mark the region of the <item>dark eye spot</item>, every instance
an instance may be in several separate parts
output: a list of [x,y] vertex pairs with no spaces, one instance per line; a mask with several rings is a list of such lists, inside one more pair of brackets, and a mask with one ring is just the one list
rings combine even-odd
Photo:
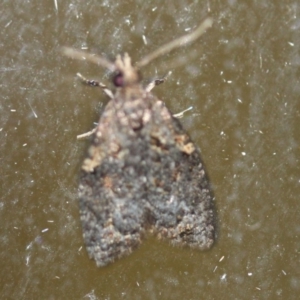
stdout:
[[124,80],[123,75],[122,73],[118,73],[114,76],[113,81],[114,85],[117,87],[122,87],[124,84]]

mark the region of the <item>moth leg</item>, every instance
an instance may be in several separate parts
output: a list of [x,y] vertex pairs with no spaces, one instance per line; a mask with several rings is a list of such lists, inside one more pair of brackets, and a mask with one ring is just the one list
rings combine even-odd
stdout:
[[167,78],[172,72],[170,72],[172,71],[168,72],[168,74],[161,78],[157,79],[155,79],[148,84],[145,88],[146,91],[149,92],[156,86],[159,85],[164,82]]
[[100,87],[109,98],[112,99],[114,98],[112,91],[108,89],[106,85],[102,84],[102,83],[95,80],[90,80],[86,78],[79,73],[75,74],[79,77],[82,82],[86,84],[91,86]]
[[[100,87],[109,98],[112,99],[114,98],[112,91],[108,89],[106,85],[102,84],[102,83],[95,80],[90,80],[86,78],[79,73],[76,74],[82,82],[88,85],[93,86]],[[85,133],[78,135],[77,134],[77,139],[81,139],[86,138],[92,135],[96,130],[96,126],[95,128]]]
[[82,139],[88,137],[95,133],[95,132],[97,128],[96,126],[95,128],[85,133],[78,135],[77,136],[78,141],[80,139]]
[[186,109],[178,113],[174,114],[173,113],[173,117],[178,118],[182,118],[185,112],[189,111],[193,109],[193,106],[191,106]]

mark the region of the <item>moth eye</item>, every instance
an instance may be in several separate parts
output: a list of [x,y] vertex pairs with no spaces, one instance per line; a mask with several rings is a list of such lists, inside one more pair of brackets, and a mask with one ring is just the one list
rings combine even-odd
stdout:
[[121,87],[125,84],[124,83],[123,73],[118,73],[114,76],[113,81],[114,85],[117,87]]

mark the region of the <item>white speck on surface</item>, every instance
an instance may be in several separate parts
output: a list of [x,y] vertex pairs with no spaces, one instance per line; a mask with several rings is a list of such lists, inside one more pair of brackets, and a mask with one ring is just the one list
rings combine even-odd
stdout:
[[28,104],[31,110],[32,110],[32,114],[33,113],[35,118],[38,118],[37,114],[36,114],[31,105],[28,100]]
[[239,99],[237,99],[239,103],[242,103],[242,100],[238,98]]
[[228,80],[227,83],[230,84],[233,82],[230,80]]
[[229,40],[223,39],[221,39],[220,42],[220,44],[228,44]]
[[24,142],[23,147],[27,146],[27,143],[25,143]]
[[41,231],[43,233],[48,231],[49,229],[50,228],[46,228]]
[[54,3],[56,11],[58,11],[58,7],[57,0],[54,0]]
[[147,42],[146,36],[144,35],[142,35],[143,41],[145,45],[149,44]]
[[31,248],[33,243],[31,242],[26,246],[26,250],[29,250]]
[[221,281],[226,281],[227,276],[226,272],[225,274],[223,274],[220,278]]
[[253,274],[254,273],[248,272],[248,276],[252,276]]
[[223,260],[225,257],[226,256],[222,256],[219,261],[219,262],[223,261]]
[[282,271],[283,275],[285,275],[286,277],[287,273],[283,270]]
[[55,222],[53,220],[48,220],[47,222],[51,223]]
[[152,9],[153,12],[157,10],[157,7],[155,7],[153,8]]
[[211,11],[210,4],[211,3],[207,2],[207,9],[209,13]]
[[261,53],[259,59],[260,57],[260,69],[262,69],[262,58]]
[[287,43],[291,46],[294,47],[294,43],[290,42]]
[[246,152],[242,152],[240,153],[244,156],[246,156]]
[[16,112],[16,110],[15,109],[11,109],[11,112]]
[[12,23],[12,20],[11,20],[3,27],[6,28]]
[[91,300],[97,300],[98,298],[95,294],[94,290],[91,291],[91,292],[85,295],[84,295],[83,299],[89,298]]
[[190,31],[191,30],[190,26],[189,28],[186,28],[185,31]]
[[29,254],[26,258],[26,266],[30,265],[29,264],[30,258]]
[[[83,50],[88,50],[88,48],[87,44],[83,42],[84,43],[82,43],[80,48]],[[88,35],[89,35],[89,32],[85,33]]]

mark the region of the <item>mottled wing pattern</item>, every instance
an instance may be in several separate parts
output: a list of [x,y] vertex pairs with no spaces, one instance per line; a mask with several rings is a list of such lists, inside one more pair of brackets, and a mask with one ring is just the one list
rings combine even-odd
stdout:
[[[148,156],[152,157],[151,167],[148,171],[148,176],[151,180],[148,185],[148,201],[152,208],[152,212],[153,224],[158,237],[170,239],[172,244],[177,245],[185,245],[203,250],[210,248],[214,241],[214,222],[213,199],[212,193],[209,186],[208,179],[204,170],[199,150],[191,140],[189,136],[182,127],[178,119],[174,118],[161,101],[157,101],[153,108],[153,114],[160,115],[161,120],[156,122],[156,119],[148,129],[152,140]],[[164,126],[158,126],[160,121],[164,122]]]
[[[90,257],[95,259],[98,266],[103,266],[129,253],[138,246],[144,233],[147,229],[162,238],[170,239],[173,244],[190,246],[195,248],[206,249],[212,245],[214,237],[212,198],[200,157],[199,151],[182,128],[178,120],[174,118],[162,102],[141,88],[127,88],[118,91],[114,99],[108,103],[101,117],[86,159],[83,164],[81,173],[79,191],[81,220],[83,225],[84,238]],[[123,102],[119,99],[128,99]]]

